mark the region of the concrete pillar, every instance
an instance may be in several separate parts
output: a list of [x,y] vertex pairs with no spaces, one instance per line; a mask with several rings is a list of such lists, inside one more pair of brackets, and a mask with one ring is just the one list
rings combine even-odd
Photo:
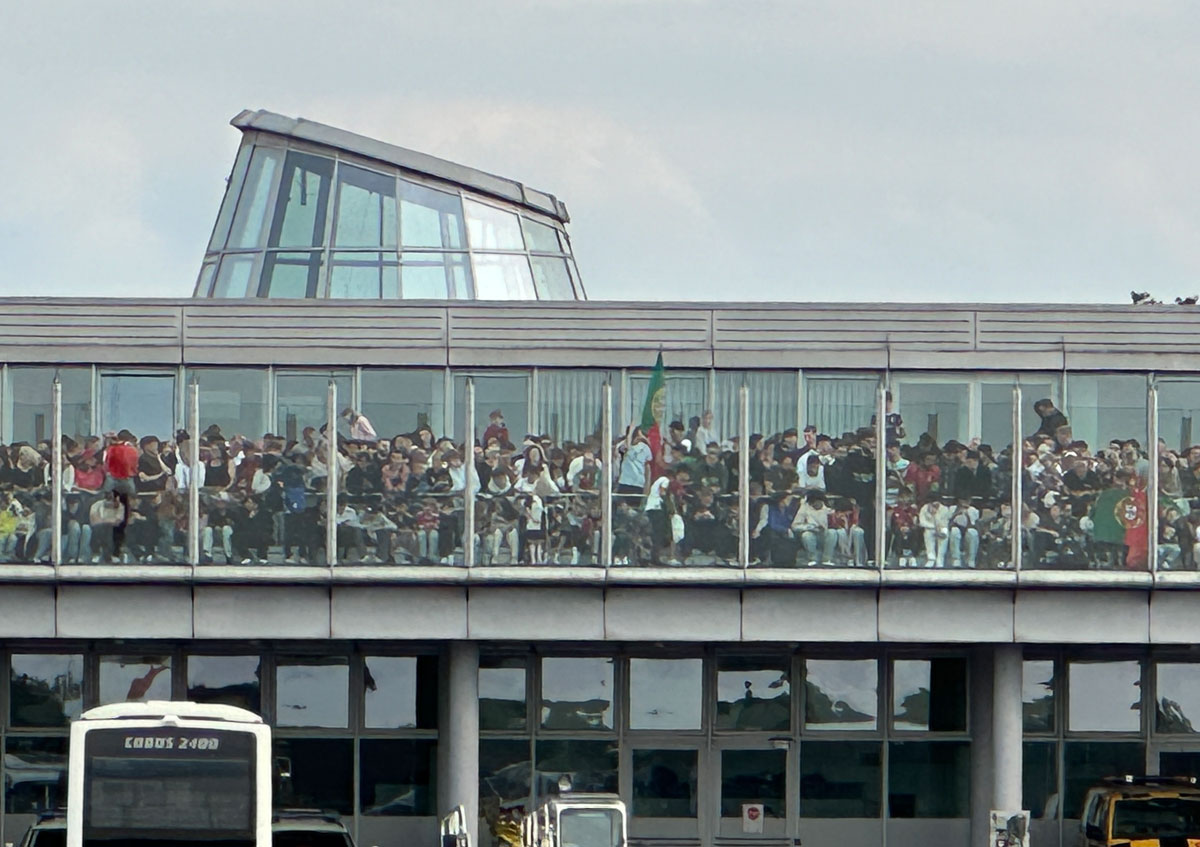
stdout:
[[992,737],[993,759],[993,808],[999,810],[1022,810],[1023,761],[1022,756],[1023,719],[1022,690],[1022,649],[1018,644],[996,645],[993,660]]
[[970,677],[971,777],[970,811],[971,831],[969,844],[973,847],[983,847],[990,844],[989,837],[990,812],[993,798],[993,759],[992,736],[993,684],[993,648],[989,645],[981,645],[972,649],[970,657]]
[[439,757],[439,762],[444,764],[439,786],[438,806],[443,816],[459,804],[464,807],[472,844],[478,844],[479,730],[478,676],[479,666],[479,648],[474,642],[455,642],[450,645],[448,659],[445,719],[442,724],[441,743],[446,755]]

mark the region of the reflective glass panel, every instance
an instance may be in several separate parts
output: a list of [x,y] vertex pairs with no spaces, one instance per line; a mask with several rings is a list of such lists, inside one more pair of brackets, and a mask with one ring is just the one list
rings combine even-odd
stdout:
[[463,249],[466,243],[461,200],[458,195],[433,189],[402,179],[400,183],[401,243],[407,248]]
[[397,235],[397,215],[394,177],[341,163],[338,169],[338,195],[333,244],[339,247],[395,247]]
[[283,151],[271,148],[256,147],[237,204],[237,208],[228,242],[229,249],[243,249],[259,247],[263,244],[266,216],[273,181],[282,161]]
[[312,298],[316,296],[322,264],[322,252],[285,252],[269,251],[265,256],[262,278],[259,289],[259,297],[294,299]]
[[1157,706],[1156,711],[1156,731],[1162,733],[1194,733],[1200,731],[1190,719],[1200,714],[1200,663],[1185,663],[1157,662],[1155,666]]
[[255,440],[267,431],[268,397],[268,371],[264,368],[249,369],[215,368],[211,369],[192,369],[187,372],[185,384],[189,385],[194,380],[199,387],[200,434],[215,424],[227,437],[240,436]]
[[336,252],[332,254],[329,287],[329,298],[334,299],[396,299],[399,295],[399,263],[394,253]]
[[348,725],[349,668],[346,659],[332,657],[325,661],[299,662],[279,661],[276,674],[276,726],[344,728]]
[[1086,792],[1103,778],[1128,774],[1138,776],[1145,775],[1145,749],[1143,744],[1135,742],[1067,741],[1064,745],[1064,789],[1063,818],[1068,819],[1078,819],[1081,815],[1083,798]]
[[363,739],[359,742],[360,796],[360,810],[362,814],[374,816],[433,816],[436,812],[434,805],[436,759],[436,742],[430,740],[385,739]]
[[293,151],[287,154],[270,234],[269,247],[297,247],[320,246],[324,243],[325,220],[329,201],[329,190],[334,160]]
[[921,435],[926,434],[931,438],[933,443],[940,446],[952,440],[965,444],[978,434],[968,432],[969,398],[969,386],[965,383],[930,382],[908,377],[901,377],[895,384],[893,395],[897,402],[899,413],[904,421],[909,435],[918,441]]
[[10,366],[6,393],[11,400],[12,422],[10,442],[27,442],[34,445],[50,439],[53,425],[52,395],[54,378],[57,372],[62,389],[62,432],[71,438],[91,434],[91,369],[86,367],[71,367],[63,368]]
[[790,682],[784,660],[775,662],[734,657],[719,657],[718,662],[716,728],[747,730],[787,730],[790,726]]
[[[1194,465],[1186,454],[1190,447],[1200,442],[1200,381],[1189,380],[1158,381],[1158,434],[1165,442],[1167,448],[1186,461],[1189,468]],[[1194,495],[1187,491],[1189,497]]]
[[877,818],[880,812],[882,785],[882,770],[881,743],[877,741],[803,741],[800,746],[800,798],[802,816],[810,818]]
[[877,399],[878,379],[874,377],[846,378],[810,377],[806,375],[804,381],[806,411],[804,423],[815,427],[817,433],[836,437],[869,425],[875,414]]
[[261,715],[261,664],[258,656],[206,656],[189,654],[187,658],[187,699],[194,702],[232,705]]
[[631,658],[630,663],[630,729],[653,729],[676,730],[699,729],[701,725],[702,697],[701,689],[702,659],[651,659]]
[[616,740],[551,740],[541,739],[536,744],[537,760],[536,764],[537,792],[541,798],[559,793],[558,780],[563,776],[570,778],[572,791],[617,793],[618,789],[618,746]]
[[258,293],[256,286],[252,291],[251,284],[251,276],[255,260],[255,255],[227,254],[221,260],[212,295],[213,298],[243,298],[253,296]]
[[526,724],[526,667],[523,659],[482,659],[479,673],[480,729],[522,729]]
[[466,253],[426,253],[406,252],[402,254],[401,283],[402,287],[400,296],[404,299],[469,299],[471,295],[471,273]]
[[10,665],[9,708],[9,725],[13,727],[64,727],[81,714],[83,695],[83,656],[70,654],[12,654]]
[[742,804],[763,804],[763,815],[768,818],[786,818],[786,769],[788,750],[722,750],[721,755],[721,816],[742,818]]
[[470,243],[473,249],[521,250],[525,249],[518,217],[514,214],[486,204],[468,199],[463,203],[466,216]]
[[965,658],[949,657],[927,660],[893,660],[893,727],[898,730],[948,731],[962,731],[966,729],[967,683],[967,663]]
[[1057,746],[1055,742],[1035,742],[1027,741],[1022,746],[1023,758],[1023,808],[1028,810],[1032,819],[1053,819],[1057,813]]
[[144,702],[152,700],[171,700],[171,656],[158,656],[101,656],[99,664],[99,699],[97,705],[127,702]]
[[547,657],[542,659],[541,724],[543,728],[569,730],[608,729],[613,728],[613,659],[601,657]]
[[1055,728],[1055,696],[1054,662],[1050,660],[1029,660],[1023,662],[1023,675],[1022,690],[1024,731],[1028,733],[1035,732],[1052,732]]
[[532,266],[534,287],[538,300],[573,300],[575,297],[565,259],[555,257],[533,256],[530,261]]
[[[538,414],[539,428],[550,436],[556,446],[565,448],[567,442],[581,443],[591,439],[598,441],[601,432],[603,412],[602,387],[606,380],[613,386],[614,408],[618,394],[619,372],[608,371],[557,368],[539,370],[538,399]],[[614,436],[618,434],[614,423]]]
[[286,759],[290,765],[291,778],[279,780],[274,796],[277,807],[328,809],[348,816],[354,812],[353,796],[354,776],[354,744],[353,739],[283,738],[275,737],[274,742],[274,756]]
[[889,816],[893,818],[966,818],[969,814],[970,782],[970,743],[965,741],[913,741],[909,742],[891,742],[889,746]]
[[[242,145],[239,149],[229,178],[226,185],[226,189],[216,223],[213,230],[208,247],[208,253],[219,251],[224,247],[230,231],[230,223],[239,199],[239,194],[245,193],[245,179],[247,166],[252,154],[252,146]],[[204,292],[202,288],[199,293],[203,296]]]
[[[479,761],[479,772],[480,780],[479,793],[480,815],[487,822],[488,827],[481,826],[481,843],[489,844],[487,829],[494,830],[501,810],[529,802],[532,774],[531,745],[529,740],[507,740],[484,738],[480,740]],[[493,837],[490,843],[503,844]]]
[[559,243],[556,230],[551,226],[522,217],[521,224],[524,231],[526,242],[531,252],[544,252],[555,253],[562,252]]
[[4,758],[5,812],[9,814],[33,814],[65,808],[67,791],[68,737],[52,737],[8,736],[5,740]]
[[1141,681],[1140,664],[1136,661],[1112,662],[1094,662],[1072,661],[1068,663],[1068,717],[1067,728],[1072,731],[1136,732],[1141,726]]
[[367,368],[362,371],[361,383],[362,387],[361,412],[369,419],[380,438],[392,438],[413,433],[427,426],[436,437],[444,434],[445,383],[443,370],[429,369],[377,369]]
[[835,659],[807,659],[805,663],[805,729],[816,730],[876,729],[877,725],[878,699],[878,662],[874,659],[843,660]]
[[372,728],[435,728],[437,724],[437,660],[435,656],[406,657],[376,657],[364,657],[364,676],[365,726]]
[[760,434],[766,439],[781,439],[785,430],[797,427],[797,375],[792,371],[716,371],[716,393],[712,425],[705,430],[710,430],[711,440],[731,442],[739,436],[740,422],[738,408],[739,389],[744,384],[748,389],[749,434]]
[[106,373],[101,375],[101,427],[103,432],[117,432],[128,428],[135,436],[156,435],[162,441],[171,439],[175,429],[175,378],[173,374],[152,375],[114,374]]
[[[302,374],[281,372],[276,374],[276,415],[278,434],[284,436],[289,443],[304,440],[308,447],[306,435],[319,439],[319,429],[327,423],[327,402],[329,374]],[[352,377],[348,374],[340,374],[333,377],[337,391],[338,413],[343,408],[352,405]],[[305,429],[312,427],[315,432],[306,434]]]
[[697,785],[698,773],[697,752],[693,750],[632,750],[633,817],[695,818],[697,814]]
[[[530,428],[528,414],[529,377],[525,374],[496,375],[474,375],[475,393],[475,414],[474,431],[482,434],[479,438],[482,447],[487,447],[494,437],[502,450],[515,450],[523,441]],[[466,374],[456,374],[454,380],[455,425],[461,432],[465,414],[465,392]],[[520,458],[519,453],[515,453],[513,458]]]
[[1092,451],[1105,450],[1113,440],[1126,442],[1131,439],[1138,441],[1136,466],[1139,470],[1145,458],[1147,442],[1147,380],[1144,374],[1108,374],[1070,373],[1067,378],[1068,422],[1070,440],[1086,442]]
[[476,300],[536,300],[528,257],[522,254],[474,254]]

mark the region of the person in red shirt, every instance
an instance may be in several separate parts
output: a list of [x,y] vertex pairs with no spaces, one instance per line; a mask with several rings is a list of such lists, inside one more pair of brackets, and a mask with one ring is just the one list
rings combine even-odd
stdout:
[[941,471],[937,464],[937,457],[934,452],[930,451],[922,454],[919,464],[910,464],[905,474],[905,482],[915,490],[917,504],[923,504],[931,498],[939,495]]
[[114,494],[123,506],[121,521],[113,527],[113,555],[120,560],[130,508],[130,496],[136,493],[134,480],[138,471],[139,452],[135,446],[136,438],[129,430],[121,430],[117,435],[115,440],[105,451],[104,463],[107,475],[102,491]]

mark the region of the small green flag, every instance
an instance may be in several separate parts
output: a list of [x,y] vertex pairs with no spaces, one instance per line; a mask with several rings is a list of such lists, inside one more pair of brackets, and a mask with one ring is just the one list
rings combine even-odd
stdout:
[[648,387],[641,418],[641,429],[647,433],[656,426],[661,427],[665,409],[665,374],[662,353],[659,352]]

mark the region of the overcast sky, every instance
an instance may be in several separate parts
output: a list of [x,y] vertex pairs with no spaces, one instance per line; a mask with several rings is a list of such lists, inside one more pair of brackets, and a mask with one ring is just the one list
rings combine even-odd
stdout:
[[0,162],[0,294],[189,296],[240,136],[227,121],[245,107],[317,120],[504,175],[557,194],[571,209],[574,246],[591,299],[1063,301],[1127,302],[1131,287],[1169,298],[1200,291],[1200,3],[1022,0],[1006,3],[849,0],[446,0],[387,3],[220,0],[190,3],[86,2],[0,3]]

